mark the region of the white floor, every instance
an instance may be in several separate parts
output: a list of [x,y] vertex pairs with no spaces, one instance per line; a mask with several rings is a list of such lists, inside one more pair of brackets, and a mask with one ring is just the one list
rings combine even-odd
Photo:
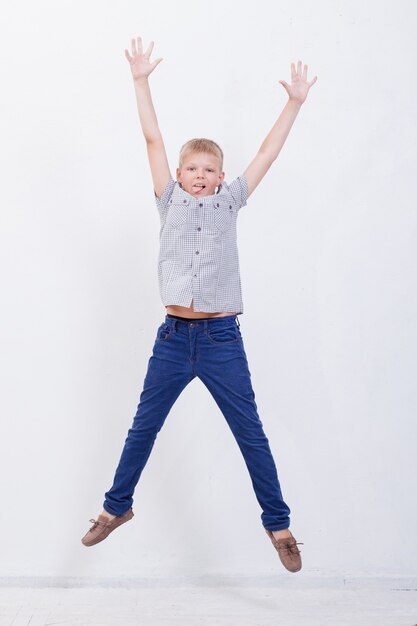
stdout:
[[3,581],[4,586],[0,588],[0,626],[101,625],[148,626],[351,626],[417,626],[417,581],[408,579],[308,579],[294,576],[256,581],[247,579],[225,584],[217,579],[192,581],[179,587],[168,581],[125,581],[123,589],[115,587],[115,582],[102,582],[93,587],[25,587],[7,586],[11,581]]

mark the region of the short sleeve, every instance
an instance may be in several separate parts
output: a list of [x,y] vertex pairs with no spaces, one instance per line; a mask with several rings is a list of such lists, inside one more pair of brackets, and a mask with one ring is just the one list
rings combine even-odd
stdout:
[[248,186],[245,176],[241,175],[231,182],[230,185],[227,185],[227,189],[233,198],[236,204],[238,209],[242,208],[247,204],[248,196]]
[[172,177],[170,177],[169,181],[166,187],[161,196],[162,197],[157,197],[154,191],[156,205],[162,221],[164,221],[166,214],[169,201],[171,197],[176,184]]

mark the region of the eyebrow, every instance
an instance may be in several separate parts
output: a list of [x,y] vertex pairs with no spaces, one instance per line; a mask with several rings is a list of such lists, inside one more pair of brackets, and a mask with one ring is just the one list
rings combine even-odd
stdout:
[[[206,164],[205,167],[217,167],[213,164]],[[191,162],[186,165],[190,166],[192,165],[194,166],[197,164],[193,162]]]

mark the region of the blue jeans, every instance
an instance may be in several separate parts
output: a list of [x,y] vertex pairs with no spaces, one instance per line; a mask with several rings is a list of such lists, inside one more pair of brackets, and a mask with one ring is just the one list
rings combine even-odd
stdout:
[[111,489],[105,495],[104,509],[113,515],[122,516],[132,505],[134,491],[153,447],[156,438],[172,406],[185,387],[197,376],[208,389],[224,416],[236,440],[245,461],[257,499],[262,510],[261,518],[263,526],[269,530],[281,530],[289,527],[289,508],[283,500],[274,459],[258,413],[239,322],[236,315],[188,321],[167,316],[158,329],[136,415],[127,436]]

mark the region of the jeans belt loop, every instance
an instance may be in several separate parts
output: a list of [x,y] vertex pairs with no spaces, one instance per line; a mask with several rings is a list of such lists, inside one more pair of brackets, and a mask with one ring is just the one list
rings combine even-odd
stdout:
[[239,329],[240,327],[240,323],[237,315],[236,317],[236,323],[238,327]]

